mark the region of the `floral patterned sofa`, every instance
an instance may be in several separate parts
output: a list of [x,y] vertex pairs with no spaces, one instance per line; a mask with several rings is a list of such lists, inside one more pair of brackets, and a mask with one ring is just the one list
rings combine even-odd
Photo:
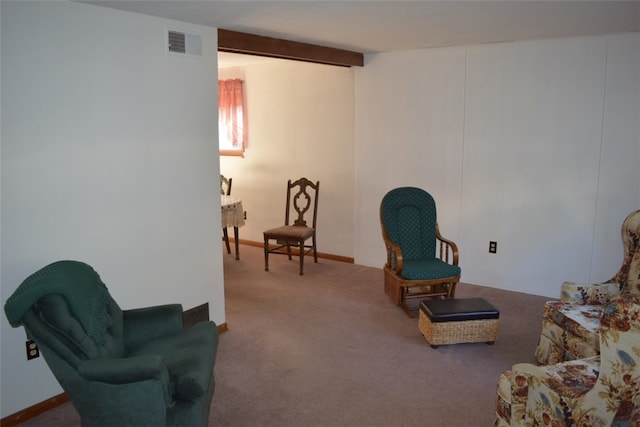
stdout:
[[560,301],[547,302],[544,309],[541,335],[535,353],[537,361],[542,365],[547,365],[594,356],[600,353],[599,327],[602,310],[609,300],[625,293],[640,294],[640,209],[628,215],[622,226],[622,237],[624,248],[624,260],[620,269],[613,278],[602,284],[579,284],[566,282],[562,285]]
[[600,355],[546,366],[538,366],[524,363],[514,365],[511,370],[503,373],[498,381],[495,427],[512,426],[574,426],[579,427],[640,426],[640,295],[626,293],[610,300],[602,311],[598,333]]

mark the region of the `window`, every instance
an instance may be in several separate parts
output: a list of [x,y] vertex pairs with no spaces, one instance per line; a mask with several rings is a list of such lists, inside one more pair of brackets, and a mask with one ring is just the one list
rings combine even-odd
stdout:
[[246,112],[244,98],[243,81],[239,79],[232,79],[218,81],[219,105],[219,143],[220,155],[233,155],[242,156],[248,145],[247,137]]

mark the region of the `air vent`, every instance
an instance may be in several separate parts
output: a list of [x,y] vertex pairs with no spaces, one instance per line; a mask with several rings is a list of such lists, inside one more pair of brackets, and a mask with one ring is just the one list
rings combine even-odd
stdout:
[[181,32],[172,30],[168,30],[168,52],[201,56],[202,48],[201,35],[188,34]]
[[170,52],[179,53],[186,53],[186,44],[185,40],[186,38],[184,33],[177,32],[173,31],[168,31],[168,48]]

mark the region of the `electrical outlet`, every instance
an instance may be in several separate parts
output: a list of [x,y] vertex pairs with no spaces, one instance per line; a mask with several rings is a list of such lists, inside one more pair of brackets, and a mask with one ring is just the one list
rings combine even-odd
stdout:
[[494,254],[497,253],[497,242],[495,241],[490,241],[489,244],[489,252]]
[[39,357],[40,353],[36,343],[32,340],[30,339],[26,341],[26,348],[27,360],[30,360]]

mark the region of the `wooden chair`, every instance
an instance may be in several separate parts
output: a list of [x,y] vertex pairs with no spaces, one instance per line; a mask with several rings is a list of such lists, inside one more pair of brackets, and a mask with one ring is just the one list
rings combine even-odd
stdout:
[[[227,178],[221,174],[220,177],[220,186],[222,195],[230,195],[231,193],[232,182],[232,178]],[[231,250],[229,240],[227,229],[226,227],[223,227],[223,239],[225,243],[228,254],[231,254]]]
[[461,272],[458,262],[459,255],[457,246],[454,242],[441,237],[437,223],[435,202],[431,195],[422,189],[411,187],[401,187],[390,191],[383,198],[380,209],[380,218],[383,238],[387,255],[387,259],[384,269],[384,289],[390,299],[399,306],[411,317],[413,312],[418,312],[419,306],[409,308],[408,300],[418,298],[453,298],[456,285],[459,281]]
[[[283,226],[270,229],[264,232],[265,271],[269,271],[268,261],[270,253],[288,255],[290,261],[292,257],[291,246],[296,246],[298,250],[300,269],[299,275],[303,275],[304,256],[313,250],[314,262],[317,263],[316,229],[317,210],[319,191],[319,181],[314,183],[306,178],[301,178],[293,182],[289,180],[287,186],[287,192],[285,222]],[[269,240],[276,240],[276,245],[272,247]],[[305,242],[311,238],[311,245]],[[311,226],[307,221],[310,220]]]

